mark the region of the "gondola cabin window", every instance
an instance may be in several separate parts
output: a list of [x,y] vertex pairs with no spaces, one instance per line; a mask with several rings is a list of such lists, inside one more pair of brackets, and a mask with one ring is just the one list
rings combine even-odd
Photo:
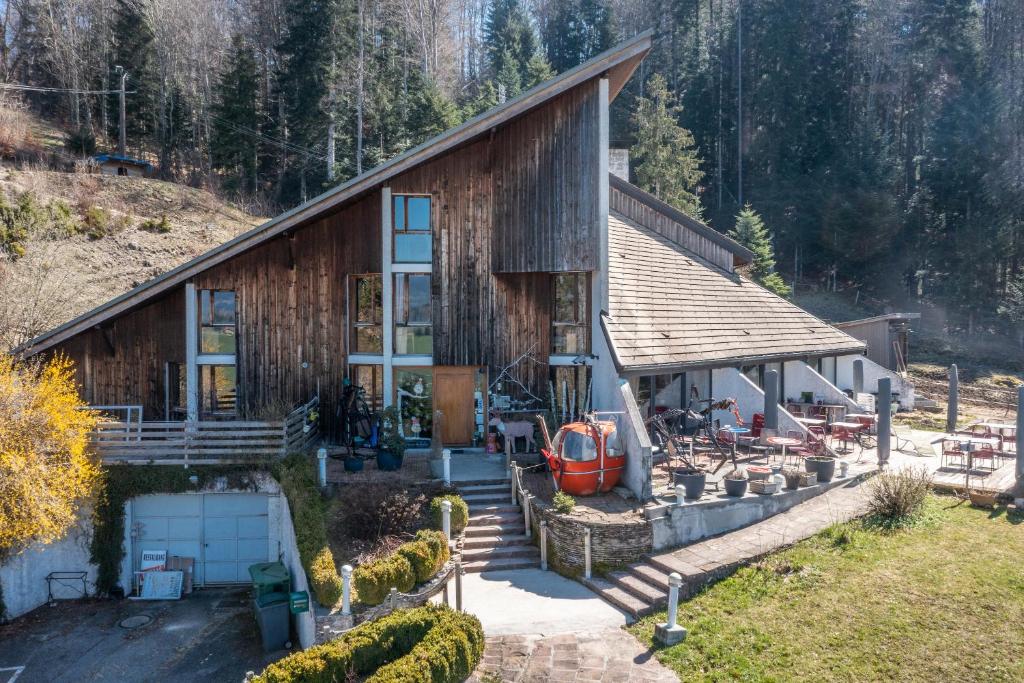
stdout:
[[562,429],[558,433],[555,440],[552,444],[556,453],[560,453],[562,459],[577,462],[587,462],[596,460],[598,456],[598,446],[594,438],[588,433],[566,429]]
[[432,224],[431,197],[419,195],[394,195],[393,200],[392,217],[394,240],[394,263],[432,263],[432,245],[431,228]]
[[552,347],[551,352],[555,354],[576,354],[589,353],[590,348],[589,329],[589,285],[587,273],[565,273],[553,275]]
[[379,273],[353,276],[350,283],[351,305],[351,318],[352,323],[351,338],[352,349],[357,353],[379,354],[383,352],[382,277]]

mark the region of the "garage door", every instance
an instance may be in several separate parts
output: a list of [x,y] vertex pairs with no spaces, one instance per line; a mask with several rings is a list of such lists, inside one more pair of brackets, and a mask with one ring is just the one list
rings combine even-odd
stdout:
[[264,494],[211,493],[207,494],[151,495],[132,499],[132,513],[135,536],[133,546],[133,569],[137,569],[143,550],[166,550],[169,554],[195,558],[194,582],[199,585],[249,582],[248,565],[273,559],[269,557],[268,496]]

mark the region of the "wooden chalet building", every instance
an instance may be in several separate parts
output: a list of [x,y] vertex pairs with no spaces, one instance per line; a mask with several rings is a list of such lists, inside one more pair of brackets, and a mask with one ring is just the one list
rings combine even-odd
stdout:
[[[572,410],[572,405],[626,411],[633,420],[675,391],[680,402],[690,384],[714,394],[713,367],[755,379],[772,363],[807,362],[837,383],[836,357],[861,355],[863,344],[735,274],[734,269],[752,257],[745,248],[609,173],[608,108],[651,47],[651,33],[644,33],[29,342],[20,351],[26,355],[62,352],[75,361],[85,400],[102,406],[141,406],[141,419],[166,425],[231,421],[246,424],[276,406],[286,410],[319,395],[321,426],[329,437],[336,428],[344,378],[365,387],[371,406],[400,405],[406,437],[431,437],[433,410],[444,411],[442,441],[454,445],[481,443],[488,408]],[[643,449],[642,433],[629,442]]]

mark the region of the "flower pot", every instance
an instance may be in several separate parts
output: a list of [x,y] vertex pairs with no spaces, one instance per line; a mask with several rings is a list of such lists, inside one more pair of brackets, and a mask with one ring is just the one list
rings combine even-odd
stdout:
[[674,483],[677,485],[683,485],[685,490],[685,497],[689,499],[699,499],[703,494],[706,481],[706,472],[696,472],[690,473],[676,472],[674,476]]
[[383,450],[378,450],[376,457],[377,469],[383,471],[397,471],[402,466],[403,458],[389,451]]
[[769,467],[757,466],[751,466],[746,468],[746,474],[749,480],[753,481],[758,480],[766,480],[771,476],[772,471]]
[[750,482],[750,490],[755,493],[765,495],[769,495],[777,493],[780,489],[780,485],[776,482],[767,480],[754,480]]
[[817,476],[817,481],[825,483],[830,482],[835,475],[836,461],[834,458],[823,456],[810,456],[805,459],[805,468],[809,472],[815,472]]
[[347,472],[358,472],[363,470],[364,466],[364,462],[361,458],[353,457],[344,459],[344,470]]
[[727,478],[722,481],[724,481],[725,491],[727,495],[735,497],[741,497],[746,493],[748,483],[746,479],[733,479]]
[[817,481],[817,472],[806,472],[800,474],[800,480],[799,485],[804,487],[816,485]]
[[798,488],[802,478],[802,474],[797,472],[798,473],[788,473],[784,475],[785,481],[785,488],[788,490],[794,490]]

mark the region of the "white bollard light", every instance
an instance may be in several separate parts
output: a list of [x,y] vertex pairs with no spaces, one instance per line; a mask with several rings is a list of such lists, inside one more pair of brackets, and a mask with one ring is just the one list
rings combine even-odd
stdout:
[[685,487],[680,484],[675,486],[675,494],[676,504],[680,506],[684,504],[685,500]]
[[678,606],[679,592],[683,580],[679,573],[673,572],[668,577],[669,589],[666,624],[656,624],[655,639],[665,645],[671,645],[681,642],[687,636],[687,630],[676,623]]
[[443,449],[442,453],[443,467],[443,477],[445,486],[451,486],[451,449]]
[[343,588],[342,603],[342,615],[351,615],[351,582],[353,570],[352,566],[346,564],[342,567],[341,572]]
[[591,560],[591,529],[586,526],[584,532],[585,576],[586,579],[591,579],[592,575]]
[[546,521],[541,521],[540,526],[540,541],[541,563],[541,569],[545,571],[548,569],[547,556],[547,536],[548,530]]
[[452,503],[448,500],[444,500],[441,502],[442,514],[442,529],[445,536],[448,541],[451,541],[451,513]]
[[326,469],[327,452],[325,448],[321,448],[317,450],[318,466],[318,470],[319,486],[324,489],[327,485],[327,467]]

